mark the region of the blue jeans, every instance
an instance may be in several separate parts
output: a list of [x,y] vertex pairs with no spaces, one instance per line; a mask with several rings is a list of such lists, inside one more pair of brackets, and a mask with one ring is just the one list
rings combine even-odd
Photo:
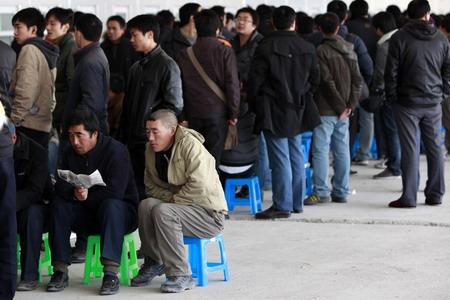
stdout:
[[341,120],[337,117],[331,116],[321,116],[321,124],[314,129],[314,135],[312,148],[313,154],[312,164],[313,166],[313,173],[314,193],[321,197],[325,197],[330,196],[330,191],[328,186],[329,156],[330,148],[333,153],[334,159],[334,174],[331,181],[332,185],[331,195],[333,196],[346,198],[349,194],[350,153],[349,148],[349,119]]
[[269,161],[267,151],[267,147],[266,142],[264,136],[265,135],[261,132],[259,139],[258,146],[258,156],[256,170],[256,175],[258,176],[261,189],[261,190],[266,189],[271,189],[272,187],[271,177],[269,165]]
[[374,118],[373,114],[366,111],[361,107],[359,107],[359,121],[358,119],[360,130],[360,148],[356,154],[354,158],[358,160],[367,160],[371,158],[370,152],[373,139],[374,135]]
[[263,131],[266,139],[270,166],[272,173],[273,207],[278,210],[287,211],[296,210],[303,211],[303,201],[305,193],[305,174],[303,153],[301,149],[301,134],[291,138],[282,138],[274,136],[271,132]]

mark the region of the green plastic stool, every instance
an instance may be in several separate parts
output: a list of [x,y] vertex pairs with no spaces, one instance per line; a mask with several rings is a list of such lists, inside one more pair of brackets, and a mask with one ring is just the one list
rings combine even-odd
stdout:
[[[132,232],[131,233],[124,236],[121,257],[119,273],[120,275],[120,283],[124,285],[130,285],[131,282],[130,277],[130,272],[132,277],[137,276],[139,269],[135,244]],[[100,235],[92,235],[88,237],[87,244],[85,266],[84,271],[83,284],[89,284],[91,277],[96,278],[102,277],[103,271],[103,266],[100,260],[101,255],[100,242]]]
[[[53,275],[53,267],[51,263],[51,252],[48,239],[48,233],[44,233],[42,236],[42,240],[44,243],[44,255],[40,256],[38,269],[39,279],[39,283],[42,283],[42,269],[47,268],[48,275]],[[20,244],[20,237],[21,236],[17,235],[17,268],[19,272],[21,270],[20,259],[20,251],[21,253]]]

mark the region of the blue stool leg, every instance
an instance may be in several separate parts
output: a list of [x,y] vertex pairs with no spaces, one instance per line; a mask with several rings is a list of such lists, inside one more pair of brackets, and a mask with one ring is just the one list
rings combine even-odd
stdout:
[[228,180],[226,180],[225,189],[225,196],[227,203],[228,207],[228,211],[232,212],[234,209],[235,188],[234,184]]
[[262,195],[259,183],[259,179],[258,177],[254,177],[255,187],[256,191],[256,195],[257,211],[261,211],[262,209],[262,204],[263,198],[262,200]]
[[249,199],[251,210],[251,212],[253,215],[257,213],[258,212],[257,201],[257,194],[255,182],[253,180],[248,184],[249,192]]
[[223,266],[224,277],[224,281],[228,281],[229,279],[229,274],[227,260],[226,252],[225,250],[223,238],[218,239],[218,240],[220,251],[221,263]]
[[208,283],[207,267],[206,254],[206,247],[208,243],[207,241],[203,240],[199,240],[199,246],[198,244],[199,249],[198,256],[197,256],[199,260],[198,263],[198,269],[199,267],[198,274],[198,286],[206,286]]

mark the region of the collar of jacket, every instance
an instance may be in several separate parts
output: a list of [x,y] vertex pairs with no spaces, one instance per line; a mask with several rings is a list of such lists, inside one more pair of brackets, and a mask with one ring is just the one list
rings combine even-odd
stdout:
[[73,38],[72,34],[68,33],[66,34],[60,39],[58,43],[57,43],[60,48],[60,50],[70,41],[75,39]]
[[76,65],[87,53],[88,53],[100,47],[98,42],[93,42],[87,46],[78,50],[78,51],[74,53],[74,61]]
[[398,29],[395,29],[385,34],[381,37],[377,43],[379,45],[381,45],[387,41],[392,37],[392,35],[398,31]]
[[252,43],[254,43],[257,38],[257,37],[261,36],[262,37],[260,33],[259,33],[256,28],[252,33],[249,40],[247,42],[243,47],[240,47],[240,43],[239,34],[236,35],[232,40],[232,44],[234,49],[236,50],[243,49],[252,45]]
[[186,45],[187,46],[192,46],[190,42],[188,40],[181,32],[179,28],[177,28],[173,30],[173,39]]
[[215,36],[210,36],[208,37],[198,37],[196,42],[195,45],[200,44],[214,44],[221,43],[223,42],[219,41],[219,37]]
[[287,30],[277,30],[273,32],[269,35],[272,37],[275,36],[297,36],[297,33],[295,31]]
[[338,34],[339,35],[344,38],[345,38],[346,35],[348,35],[348,29],[346,25],[341,24],[339,29]]
[[96,160],[102,151],[103,145],[105,142],[105,138],[102,133],[101,134],[98,130],[98,135],[97,142],[93,149],[90,150],[90,151],[83,155],[82,156],[89,162],[95,159]]
[[161,48],[160,44],[157,44],[157,46],[143,57],[139,62],[140,65],[144,65],[148,63],[151,59],[158,55],[162,52],[162,48]]

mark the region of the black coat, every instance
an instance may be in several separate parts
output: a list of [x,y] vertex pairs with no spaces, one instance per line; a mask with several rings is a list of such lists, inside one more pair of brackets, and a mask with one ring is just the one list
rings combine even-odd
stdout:
[[2,41],[0,41],[0,98],[5,108],[9,113],[11,105],[11,100],[9,94],[10,85],[12,77],[12,75],[16,65],[16,54],[12,48]]
[[20,211],[29,207],[33,204],[43,203],[43,194],[48,176],[48,158],[47,151],[40,145],[25,135],[17,131],[17,141],[14,147],[14,164],[16,183],[16,211]]
[[[134,178],[134,174],[131,165],[129,154],[127,149],[124,145],[110,137],[99,134],[96,146],[86,154],[82,155],[77,154],[70,144],[64,151],[60,169],[69,170],[76,174],[90,174],[98,169],[106,186],[94,186],[89,189],[87,200],[79,203],[91,209],[96,210],[104,200],[111,199],[122,200],[131,204],[137,209],[138,203],[138,195]],[[74,187],[69,184],[58,177],[55,187],[55,192],[58,198],[68,201],[74,201]]]
[[105,39],[100,45],[104,52],[108,60],[110,71],[110,90],[116,93],[121,93],[125,92],[128,74],[130,68],[139,58],[139,54],[134,50],[129,41],[126,37],[122,37],[119,43],[115,44],[110,41],[109,39]]
[[110,73],[107,58],[97,42],[90,45],[79,50],[74,54],[75,66],[75,72],[70,87],[68,101],[65,110],[64,119],[67,120],[72,111],[79,105],[85,105],[95,113],[100,123],[100,129],[102,133],[108,134],[107,111],[107,107]]
[[379,38],[377,34],[375,29],[368,18],[360,18],[349,20],[346,24],[349,32],[358,36],[362,39],[373,61],[375,60],[376,51],[377,47],[377,42]]
[[[276,31],[261,41],[256,50],[250,73],[247,90],[249,103],[256,114],[255,132],[262,130],[267,130],[279,137],[292,137],[297,135],[304,129],[303,115],[307,105],[313,105],[313,95],[320,82],[320,75],[314,46],[301,38],[293,31]],[[316,120],[320,117],[316,115]]]
[[165,40],[161,40],[161,46],[164,51],[172,58],[176,60],[180,52],[188,47],[192,46],[192,45],[181,32],[179,28],[176,28],[166,35]]
[[180,69],[173,59],[172,59],[158,46],[138,61],[130,68],[128,82],[123,105],[119,135],[121,141],[131,147],[144,145],[147,141],[144,121],[147,114],[158,109],[163,108],[171,109],[177,114],[181,112],[183,108],[182,87]]
[[389,49],[385,72],[385,85],[386,99],[391,102],[396,102],[399,104],[407,106],[419,106],[424,107],[437,105],[450,95],[450,46],[448,40],[440,31],[424,22],[418,21],[411,21],[391,37],[389,44]]

